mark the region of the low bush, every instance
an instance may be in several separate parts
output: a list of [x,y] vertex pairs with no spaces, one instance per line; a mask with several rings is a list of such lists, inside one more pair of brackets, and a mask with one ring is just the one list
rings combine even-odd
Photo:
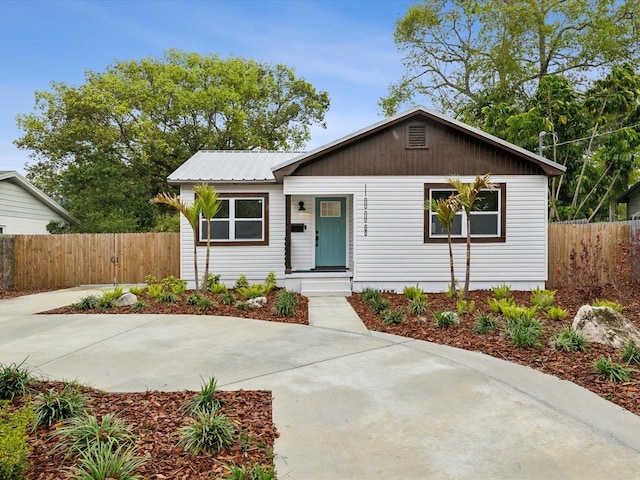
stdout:
[[221,408],[222,402],[216,397],[217,387],[217,380],[212,375],[207,382],[202,381],[200,392],[197,394],[185,405],[185,409],[190,413],[195,413],[199,411],[213,412]]
[[537,308],[534,306],[528,308],[521,306],[517,306],[502,306],[501,309],[502,314],[509,320],[520,319],[524,318],[528,320],[534,319],[537,313]]
[[383,312],[381,316],[383,324],[388,325],[394,325],[399,324],[403,322],[405,318],[405,314],[401,309],[397,309],[391,310],[388,309]]
[[624,346],[621,352],[621,358],[629,365],[640,365],[640,350],[631,339]]
[[511,295],[511,289],[510,285],[506,284],[499,284],[501,285],[493,286],[492,285],[491,290],[496,300],[500,300],[509,298]]
[[159,298],[162,294],[164,290],[164,288],[162,284],[150,284],[147,288],[147,292],[150,298],[156,299]]
[[556,291],[552,291],[543,289],[537,288],[531,291],[530,300],[533,306],[542,311],[546,311],[551,308],[554,304]]
[[212,293],[216,294],[220,294],[228,292],[228,288],[225,284],[221,283],[214,283],[209,289]]
[[226,291],[221,294],[220,299],[221,303],[224,305],[233,305],[236,301],[237,300],[235,295],[232,292]]
[[502,299],[488,298],[487,303],[491,311],[495,313],[503,313],[503,309],[513,307],[515,306],[515,300],[511,297],[507,298],[500,298]]
[[499,323],[498,319],[490,315],[483,313],[479,313],[476,317],[476,321],[474,327],[474,332],[483,335],[489,333],[493,331],[498,327]]
[[235,465],[227,466],[230,472],[229,474],[224,477],[224,480],[274,480],[276,477],[276,473],[272,466],[263,466],[259,464],[253,464],[249,466],[241,466]]
[[190,295],[186,298],[186,303],[193,306],[196,306],[199,310],[204,311],[211,309],[216,303],[202,293],[199,292],[194,294]]
[[70,455],[75,455],[88,450],[94,443],[107,443],[116,448],[122,446],[133,446],[136,437],[133,433],[131,427],[126,424],[122,420],[110,413],[106,413],[99,421],[95,415],[84,415],[68,419],[63,426],[52,432],[52,435],[58,440],[58,444],[54,451],[63,451]]
[[593,306],[600,307],[607,307],[611,308],[617,312],[621,313],[624,309],[624,306],[615,302],[603,299],[595,299],[594,303],[593,301]]
[[610,358],[598,357],[592,364],[600,379],[607,380],[611,382],[627,382],[631,380],[631,376],[634,370],[630,367],[613,362]]
[[244,288],[249,287],[249,283],[245,274],[241,274],[234,284],[234,289]]
[[428,307],[428,303],[426,294],[423,295],[412,300],[409,300],[409,310],[412,315],[417,316],[421,315],[425,313]]
[[174,292],[170,290],[163,290],[160,294],[156,299],[158,302],[170,304],[176,304],[179,302],[179,298],[177,294]]
[[546,317],[554,321],[560,321],[566,319],[568,315],[568,311],[562,308],[558,307],[552,306],[544,313]]
[[123,292],[123,288],[121,286],[117,286],[111,291],[104,291],[100,300],[104,301],[105,302],[110,302],[112,303],[122,296]]
[[249,303],[245,301],[240,301],[235,303],[235,308],[242,311],[249,311],[253,309],[253,306]]
[[33,392],[32,386],[35,381],[34,376],[26,366],[24,366],[26,359],[18,364],[14,363],[8,364],[4,364],[0,363],[0,400],[8,399],[11,400],[17,397],[24,396]]
[[295,292],[285,289],[278,291],[276,298],[276,303],[273,308],[273,312],[280,317],[290,317],[294,316],[296,308],[298,304],[298,298]]
[[51,388],[47,392],[39,394],[36,398],[35,407],[34,429],[40,426],[45,426],[49,427],[55,423],[85,413],[85,408],[86,398],[80,391],[77,384],[72,382],[65,385],[61,391]]
[[179,429],[179,445],[183,447],[186,452],[197,454],[202,451],[211,453],[215,453],[223,448],[231,445],[235,438],[235,428],[231,419],[218,409],[213,411],[199,410],[195,413],[195,418],[190,419],[189,424]]
[[221,276],[220,274],[209,274],[206,284],[208,290],[213,292],[213,289],[215,286],[221,284],[219,283]]
[[242,297],[248,300],[254,298],[266,296],[272,288],[271,286],[267,286],[264,284],[253,284],[246,287],[240,287],[236,288],[236,292]]
[[28,458],[31,451],[31,447],[28,441],[28,427],[33,421],[34,413],[31,405],[26,405],[19,409],[13,410],[9,410],[7,401],[0,401],[0,479],[7,480],[18,480],[24,478],[23,475],[28,466]]
[[277,278],[275,273],[273,272],[269,272],[266,278],[265,277],[264,285],[269,288],[269,292],[270,291],[277,286]]
[[448,328],[460,322],[459,316],[456,312],[450,311],[443,311],[434,313],[434,326],[437,328]]
[[144,291],[145,289],[142,287],[138,286],[134,286],[129,289],[129,292],[137,296],[141,295]]
[[408,286],[404,287],[403,291],[404,297],[408,300],[414,300],[421,297],[425,295],[423,291],[420,287],[416,285],[415,287],[411,286]]
[[456,302],[457,311],[459,315],[462,315],[466,313],[471,313],[474,311],[475,307],[475,301],[470,301],[459,298]]
[[381,297],[373,297],[368,303],[371,308],[375,313],[379,315],[389,308],[390,304],[387,300],[380,296]]
[[522,348],[530,348],[540,346],[540,339],[542,332],[542,324],[534,318],[526,316],[521,316],[519,317],[507,317],[504,328],[506,334],[517,347]]
[[97,305],[97,309],[104,310],[109,310],[115,308],[115,303],[117,298],[113,298],[112,296],[108,295],[102,295],[104,296],[98,298]]
[[99,296],[93,294],[92,295],[88,295],[84,297],[77,303],[72,304],[71,307],[76,310],[92,310],[98,307]]
[[187,281],[174,276],[175,275],[169,275],[162,280],[161,283],[166,291],[169,291],[177,295],[181,295],[186,291]]
[[567,327],[563,329],[552,337],[550,341],[551,348],[555,350],[567,352],[586,351],[588,348],[588,342],[584,336]]
[[146,459],[142,457],[136,456],[136,452],[134,447],[125,445],[115,446],[109,443],[100,443],[93,443],[85,450],[80,454],[77,465],[69,469],[69,472],[74,479],[81,480],[135,480],[142,477],[135,475],[135,471],[145,463]]
[[372,288],[365,288],[360,294],[360,295],[364,300],[367,304],[370,304],[373,299],[377,300],[382,299],[382,295],[380,291]]
[[139,300],[132,305],[131,308],[134,311],[142,311],[146,310],[149,306],[147,302],[143,300]]

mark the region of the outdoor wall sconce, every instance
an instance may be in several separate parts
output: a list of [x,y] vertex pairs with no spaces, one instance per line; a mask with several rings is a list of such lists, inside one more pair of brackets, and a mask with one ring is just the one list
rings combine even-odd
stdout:
[[298,211],[306,211],[306,209],[304,205],[304,201],[299,201],[298,204],[299,206]]

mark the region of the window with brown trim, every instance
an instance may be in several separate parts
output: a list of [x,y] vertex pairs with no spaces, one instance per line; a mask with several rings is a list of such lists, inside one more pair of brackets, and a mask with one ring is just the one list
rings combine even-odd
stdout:
[[[219,197],[221,204],[220,209],[211,222],[211,242],[218,246],[227,245],[268,245],[268,193],[252,193],[224,194],[220,193]],[[201,216],[198,227],[198,245],[206,245],[207,239],[207,221]]]
[[[505,242],[506,236],[506,184],[496,184],[494,189],[481,191],[470,215],[471,241],[479,243],[496,242]],[[447,233],[439,221],[434,211],[430,209],[425,209],[424,226],[424,242],[447,242]],[[426,184],[425,189],[425,205],[433,200],[444,199],[448,198],[457,192],[448,184]],[[456,214],[451,231],[452,242],[465,242],[467,235],[467,222],[465,210],[461,210]]]

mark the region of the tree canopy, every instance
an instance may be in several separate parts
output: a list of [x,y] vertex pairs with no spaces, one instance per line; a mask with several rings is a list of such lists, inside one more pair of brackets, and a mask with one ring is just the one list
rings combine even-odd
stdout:
[[17,116],[17,124],[25,133],[14,143],[20,148],[30,150],[31,163],[27,166],[27,176],[36,185],[54,198],[62,198],[65,206],[80,222],[80,231],[143,231],[153,228],[156,222],[156,206],[148,203],[149,198],[167,190],[166,177],[190,156],[202,149],[301,149],[310,138],[310,125],[322,125],[329,103],[328,93],[317,90],[287,66],[261,63],[251,59],[199,54],[170,50],[163,57],[117,62],[102,72],[86,72],[84,84],[77,87],[53,81],[50,90],[35,92],[35,112]]

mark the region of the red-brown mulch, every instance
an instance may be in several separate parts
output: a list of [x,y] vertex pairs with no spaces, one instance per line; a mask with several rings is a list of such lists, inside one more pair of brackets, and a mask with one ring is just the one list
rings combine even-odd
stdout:
[[[470,291],[469,299],[475,301],[475,313],[463,315],[459,324],[443,330],[433,326],[434,314],[439,311],[451,310],[456,311],[456,301],[443,293],[428,293],[428,311],[419,318],[408,316],[400,325],[385,325],[357,293],[349,297],[349,301],[369,329],[432,342],[487,354],[505,360],[521,364],[579,385],[619,405],[640,416],[640,371],[635,373],[632,382],[614,383],[599,378],[592,366],[592,362],[600,356],[609,357],[614,361],[623,363],[618,350],[591,342],[588,352],[567,353],[554,351],[549,344],[550,337],[565,327],[570,327],[579,308],[584,304],[577,296],[575,290],[567,288],[558,288],[554,304],[569,311],[565,321],[552,321],[540,316],[544,324],[543,337],[539,348],[516,348],[499,329],[485,335],[474,333],[475,315],[479,311],[491,313],[486,300],[494,295],[491,291]],[[624,299],[619,299],[613,289],[606,288],[604,298],[621,303],[625,306],[624,315],[640,327],[640,291],[631,289]],[[407,301],[402,294],[383,293],[384,298],[389,301],[392,309],[401,308],[408,312]],[[511,292],[518,305],[530,306],[530,292]]]
[[[148,391],[137,393],[107,393],[88,388],[81,387],[90,399],[87,407],[90,412],[99,417],[108,413],[116,414],[130,426],[138,437],[135,443],[137,455],[146,458],[146,463],[135,472],[144,479],[164,479],[193,480],[222,478],[229,473],[228,465],[250,466],[254,463],[273,468],[273,448],[275,439],[278,435],[272,420],[272,397],[269,391],[218,391],[216,397],[223,402],[223,411],[236,422],[236,430],[242,440],[216,454],[201,453],[197,455],[185,452],[177,445],[179,438],[177,430],[188,423],[189,418],[182,407],[196,392],[187,391],[173,392]],[[74,464],[74,458],[65,458],[64,452],[50,454],[56,443],[50,433],[62,424],[56,424],[49,429],[42,427],[29,437],[33,450],[29,458],[30,466],[23,477],[35,480],[71,479],[66,470]],[[42,392],[52,388],[60,390],[64,384],[60,382],[42,382],[35,387]],[[16,407],[25,400],[15,400]]]

